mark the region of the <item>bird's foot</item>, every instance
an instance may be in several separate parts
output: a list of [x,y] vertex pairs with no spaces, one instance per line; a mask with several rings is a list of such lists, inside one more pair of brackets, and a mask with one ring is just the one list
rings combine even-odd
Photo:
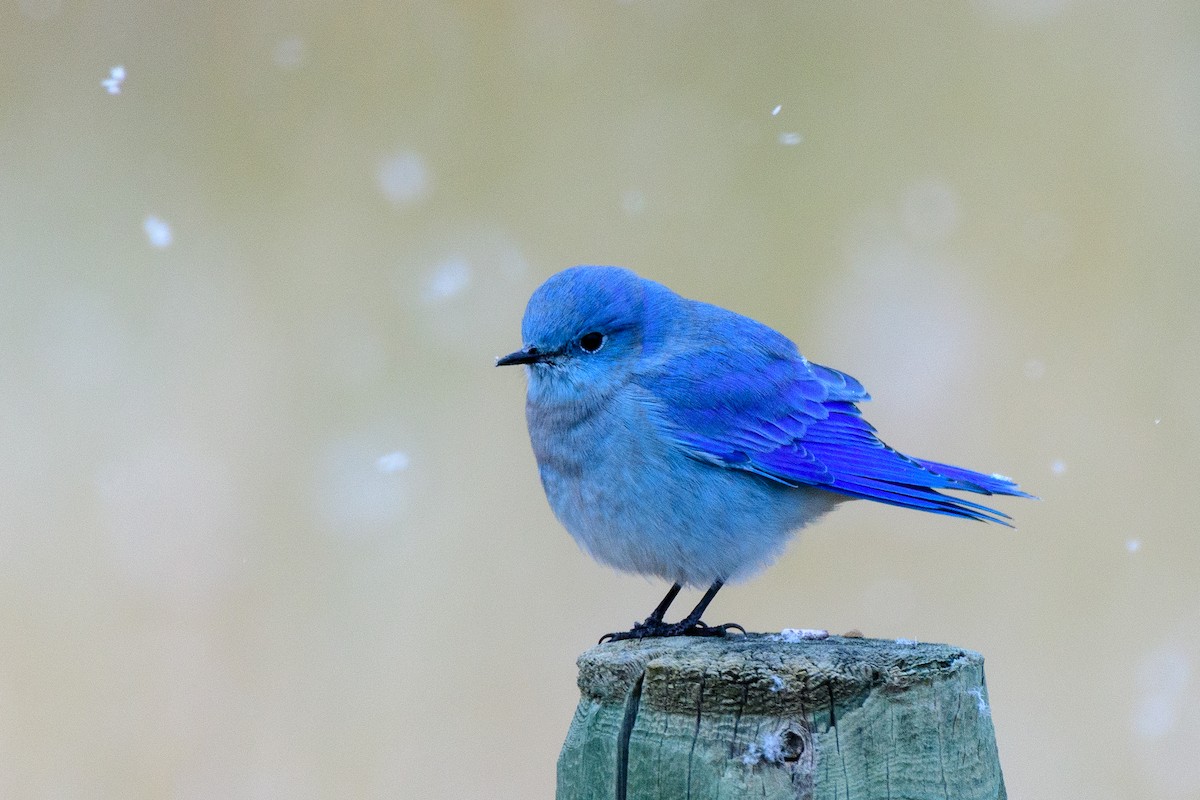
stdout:
[[682,636],[725,637],[730,630],[736,630],[745,635],[745,629],[737,623],[727,623],[720,625],[710,626],[700,621],[693,622],[687,619],[674,623],[667,623],[660,620],[648,619],[635,625],[630,631],[608,633],[600,638],[599,643],[603,643],[631,639],[658,638]]

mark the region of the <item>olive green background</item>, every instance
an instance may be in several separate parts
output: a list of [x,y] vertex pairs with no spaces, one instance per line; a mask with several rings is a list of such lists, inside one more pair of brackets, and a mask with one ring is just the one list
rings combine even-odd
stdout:
[[[1005,780],[1015,799],[1200,797],[1200,536],[1196,488],[1200,383],[1200,7],[1191,1],[985,0],[962,3],[342,3],[6,1],[0,8],[0,622],[0,796],[28,798],[533,798],[552,794],[554,763],[576,701],[574,657],[600,635],[646,615],[666,587],[597,566],[580,553],[545,506],[524,429],[522,375],[490,365],[518,345],[523,302],[547,275],[574,262],[614,263],[765,321],[793,338],[808,357],[855,374],[874,395],[866,414],[888,442],[915,455],[1012,475],[1042,501],[1002,500],[1016,531],[857,502],[804,533],[772,570],[721,593],[709,616],[760,630],[805,626],[953,643],[983,652]],[[117,64],[127,72],[119,95],[100,85]]]

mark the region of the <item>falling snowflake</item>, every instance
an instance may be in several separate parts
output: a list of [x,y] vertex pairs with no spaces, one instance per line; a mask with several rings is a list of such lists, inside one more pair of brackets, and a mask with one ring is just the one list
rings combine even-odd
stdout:
[[113,95],[120,94],[122,89],[122,85],[126,77],[126,69],[121,65],[111,67],[109,77],[101,81],[101,83],[108,93]]

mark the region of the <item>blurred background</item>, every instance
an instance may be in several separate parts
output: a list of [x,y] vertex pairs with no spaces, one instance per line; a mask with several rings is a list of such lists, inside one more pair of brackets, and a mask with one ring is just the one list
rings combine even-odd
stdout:
[[522,374],[491,365],[517,346],[525,299],[546,276],[573,263],[614,263],[767,322],[793,338],[808,357],[856,375],[876,397],[865,410],[888,442],[915,455],[1012,475],[1042,501],[1000,500],[1016,531],[863,503],[846,505],[800,537],[769,572],[722,592],[709,616],[760,630],[807,626],[955,643],[985,653],[999,747],[1011,797],[1200,798],[1200,509],[1194,496],[1200,384],[1200,7],[1191,1],[981,0],[971,3],[337,3],[7,1],[0,15],[0,523],[0,796],[16,798],[549,798],[557,753],[576,703],[574,658],[600,635],[646,616],[666,586],[600,568],[579,551],[546,507],[524,428]]

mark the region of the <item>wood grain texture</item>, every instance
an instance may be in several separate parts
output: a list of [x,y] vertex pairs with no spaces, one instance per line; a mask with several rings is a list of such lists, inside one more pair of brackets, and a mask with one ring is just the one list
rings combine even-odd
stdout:
[[587,650],[578,661],[581,699],[558,760],[558,800],[758,798],[1001,800],[1005,797],[980,654],[946,645],[835,637],[817,641],[785,642],[777,636],[753,634],[722,639],[680,638],[609,643]]

